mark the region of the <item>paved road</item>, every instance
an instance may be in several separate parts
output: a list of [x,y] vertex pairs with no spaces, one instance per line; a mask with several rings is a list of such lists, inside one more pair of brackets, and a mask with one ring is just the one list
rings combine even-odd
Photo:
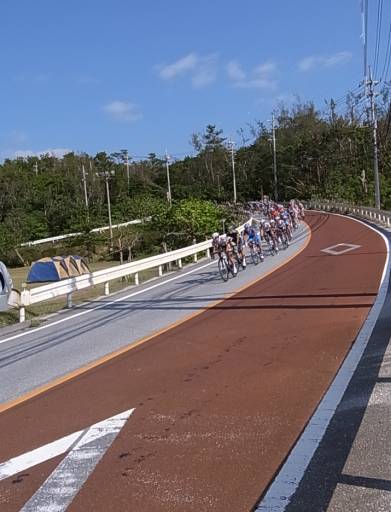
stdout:
[[152,281],[114,296],[85,304],[55,316],[39,328],[31,329],[19,334],[0,336],[0,402],[11,400],[37,387],[45,384],[115,351],[120,350],[188,316],[202,311],[212,303],[224,299],[241,287],[272,271],[297,253],[308,242],[309,230],[304,225],[295,235],[294,241],[288,249],[275,256],[266,257],[264,262],[255,266],[249,261],[248,268],[226,283],[222,281],[217,270],[217,261],[204,260],[198,265],[187,267],[181,272],[172,273],[163,279]]
[[[391,395],[390,391],[391,375],[391,305],[390,260],[388,260],[379,294],[372,310],[361,330],[353,350],[349,355],[329,393],[342,388],[341,400],[335,404],[335,410],[309,463],[299,481],[297,477],[300,462],[292,457],[299,447],[297,446],[271,486],[266,496],[255,510],[273,512],[386,512],[391,511]],[[391,243],[391,234],[389,230],[380,229],[387,240]],[[317,412],[320,419],[328,414],[324,407]],[[345,386],[340,386],[345,379],[353,372],[352,376]],[[308,438],[309,425],[301,439]],[[288,501],[289,488],[295,489]],[[283,494],[286,500],[280,499]]]
[[[267,277],[193,318],[84,374],[5,411],[0,416],[0,430],[7,443],[0,445],[0,460],[4,461],[79,430],[108,417],[133,408],[134,412],[70,506],[69,511],[101,510],[168,511],[247,511],[255,505],[271,481],[324,394],[350,348],[376,296],[386,255],[384,242],[379,236],[365,227],[348,219],[314,214],[309,217],[312,234],[311,242],[299,255]],[[6,512],[17,510],[35,493],[64,458],[59,456],[0,482],[0,504]],[[353,244],[349,252],[333,255],[322,251],[341,243]],[[339,246],[334,250],[343,252],[347,246]]]

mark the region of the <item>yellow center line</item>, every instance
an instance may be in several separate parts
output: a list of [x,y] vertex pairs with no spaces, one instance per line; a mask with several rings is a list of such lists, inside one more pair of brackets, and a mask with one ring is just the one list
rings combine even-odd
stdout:
[[230,293],[223,299],[217,300],[207,305],[200,310],[192,313],[166,327],[159,330],[128,345],[106,355],[73,371],[66,374],[32,390],[11,401],[3,402],[0,406],[0,413],[2,413],[40,395],[81,375],[104,364],[157,337],[198,316],[208,310],[213,308],[219,304],[259,282],[288,263],[306,249],[310,242],[312,237],[311,229],[305,221],[304,223],[307,227],[307,239],[303,247],[287,259],[258,278],[251,282]]

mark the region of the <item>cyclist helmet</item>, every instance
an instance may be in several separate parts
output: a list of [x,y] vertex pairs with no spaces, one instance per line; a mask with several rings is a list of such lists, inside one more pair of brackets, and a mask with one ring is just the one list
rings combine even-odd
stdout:
[[214,232],[212,235],[212,238],[215,239],[219,237],[219,233],[218,232]]

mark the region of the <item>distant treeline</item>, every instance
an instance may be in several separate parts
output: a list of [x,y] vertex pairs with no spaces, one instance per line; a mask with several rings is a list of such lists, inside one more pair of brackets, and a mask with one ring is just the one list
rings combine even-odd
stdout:
[[[150,216],[160,216],[160,221],[170,217],[167,199],[166,162],[152,153],[144,160],[135,162],[130,159],[128,177],[126,167],[126,151],[110,154],[100,152],[94,156],[70,153],[61,158],[49,156],[7,159],[0,167],[0,259],[8,251],[22,242],[77,231],[88,232],[91,228],[108,225],[107,202],[104,179],[97,175],[103,171],[113,171],[109,184],[111,200],[113,223]],[[285,200],[293,197],[343,199],[367,205],[373,205],[372,134],[363,100],[348,95],[346,114],[338,114],[340,107],[334,100],[327,103],[324,112],[317,111],[313,104],[299,102],[292,108],[281,106],[276,113],[277,164],[279,199]],[[224,133],[214,125],[208,125],[203,133],[191,135],[191,143],[196,156],[170,162],[171,189],[175,208],[184,200],[199,200],[196,210],[202,212],[202,201],[207,201],[208,206],[232,201],[233,195],[231,156]],[[238,131],[235,157],[238,201],[254,200],[264,194],[273,196],[273,158],[270,126],[255,122]],[[379,103],[379,133],[382,206],[391,209],[391,178],[389,130],[388,90],[383,90]],[[86,207],[82,175],[82,165],[86,173],[88,208]],[[216,217],[227,216],[220,212]],[[166,234],[171,230],[167,225]]]

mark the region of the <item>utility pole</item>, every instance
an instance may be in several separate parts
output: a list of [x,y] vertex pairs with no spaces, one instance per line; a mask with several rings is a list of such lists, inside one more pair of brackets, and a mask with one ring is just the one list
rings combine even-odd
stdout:
[[88,203],[87,184],[86,175],[84,164],[82,164],[82,177],[84,192],[84,196],[86,209],[88,209],[89,206]]
[[276,146],[275,124],[275,117],[273,112],[272,114],[272,133],[273,155],[273,163],[274,185],[274,199],[277,203],[278,199],[278,184],[277,167]]
[[106,192],[107,198],[109,225],[110,247],[111,251],[112,250],[113,246],[113,233],[112,226],[111,207],[110,194],[109,181],[111,178],[115,173],[115,171],[104,171],[100,172],[95,173],[97,176],[105,179]]
[[130,179],[129,163],[129,159],[128,150],[125,150],[125,161],[126,165],[127,179],[128,193],[129,195]]
[[170,182],[170,178],[169,163],[170,157],[168,154],[167,150],[166,149],[165,156],[166,165],[167,181],[167,187],[168,189],[167,194],[167,198],[170,205],[171,207],[172,203],[171,188]]
[[109,228],[110,241],[110,245],[112,248],[113,238],[112,226],[111,209],[110,195],[109,184],[109,178],[110,180],[108,173],[106,173],[105,178],[106,189],[108,205]]
[[377,95],[374,90],[375,86],[380,82],[373,80],[371,70],[369,65],[368,70],[368,79],[365,80],[366,92],[367,97],[370,103],[370,109],[372,130],[373,142],[373,162],[374,174],[375,196],[375,207],[379,210],[381,206],[380,183],[379,177],[378,158],[377,126],[376,104],[375,99]]
[[231,163],[232,167],[233,183],[233,193],[234,203],[238,202],[237,201],[237,197],[236,178],[235,167],[234,148],[234,144],[235,144],[233,140],[229,140],[228,143],[231,153]]

